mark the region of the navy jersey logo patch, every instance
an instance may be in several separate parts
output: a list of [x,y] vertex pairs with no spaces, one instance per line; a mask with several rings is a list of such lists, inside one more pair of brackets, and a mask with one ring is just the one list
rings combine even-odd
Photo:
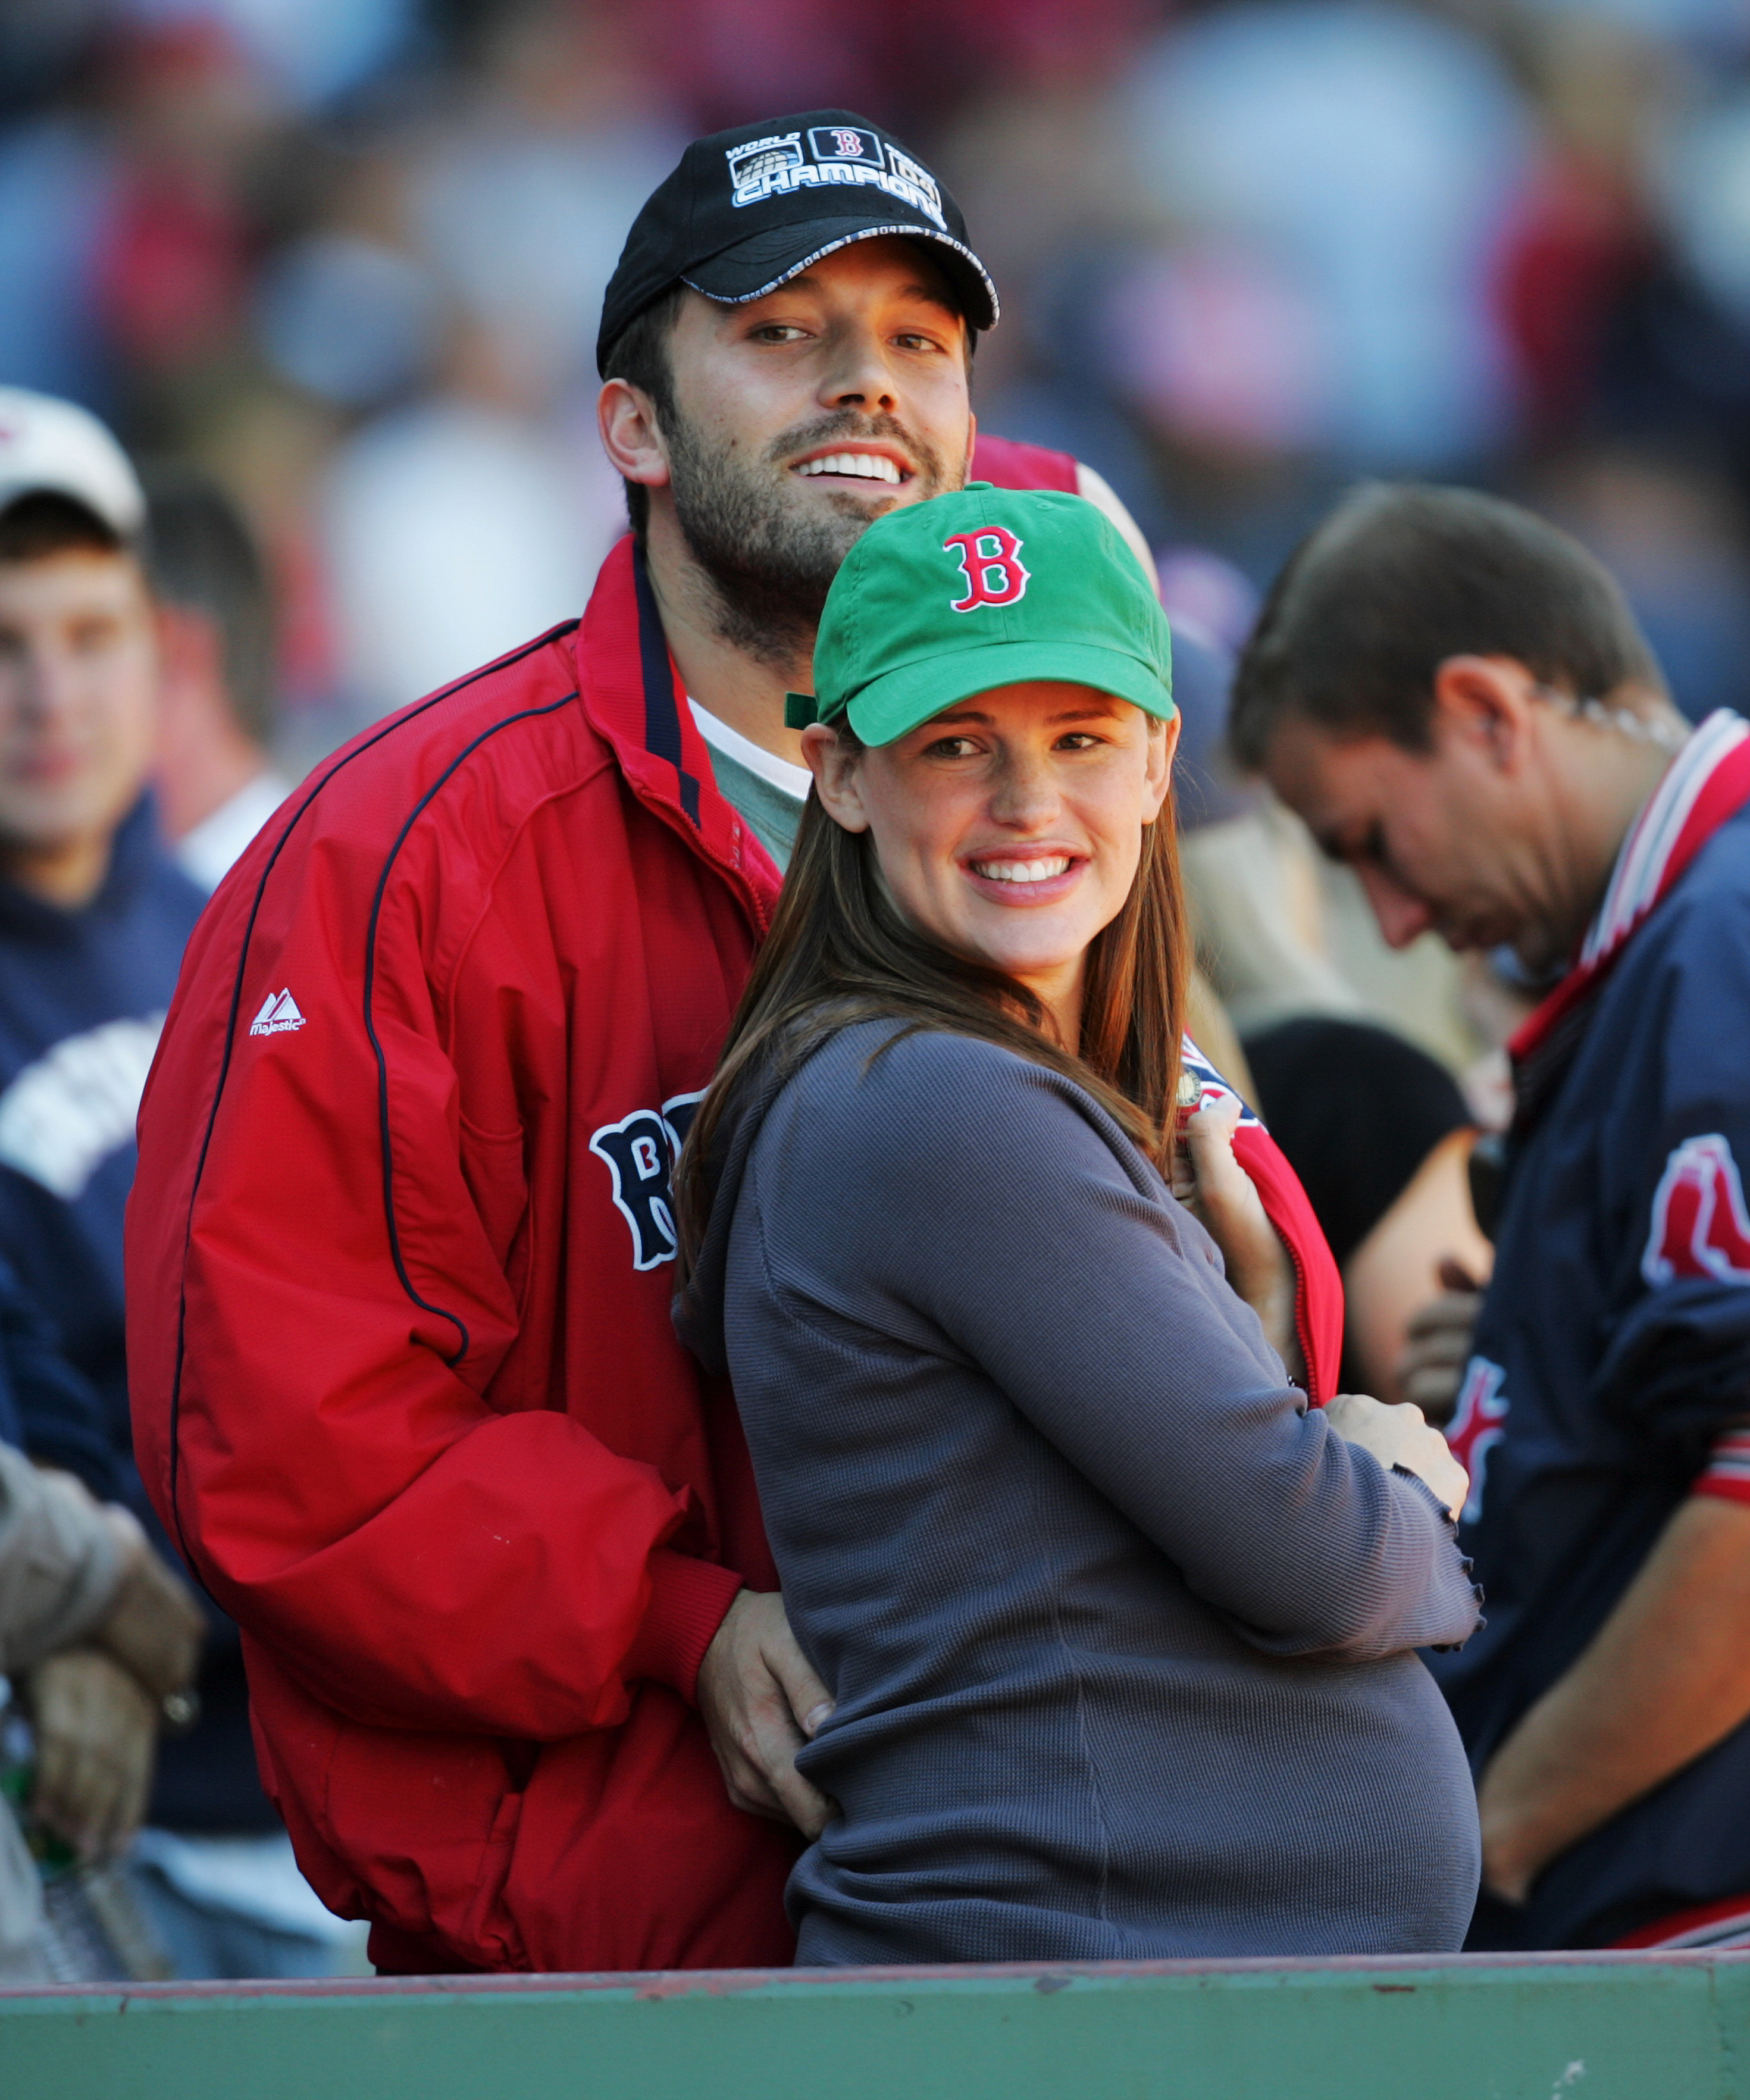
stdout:
[[634,1268],[641,1273],[674,1259],[677,1242],[672,1210],[672,1171],[703,1093],[694,1091],[670,1098],[659,1110],[644,1109],[597,1129],[589,1139],[589,1149],[602,1159],[612,1176],[612,1200],[627,1221],[632,1234]]
[[1460,1391],[1453,1419],[1445,1432],[1448,1446],[1470,1479],[1469,1497],[1461,1514],[1462,1521],[1474,1523],[1482,1514],[1486,1474],[1490,1451],[1505,1435],[1505,1421],[1511,1404],[1501,1390],[1505,1374],[1503,1367],[1479,1355],[1470,1359]]
[[1671,1152],[1654,1198],[1651,1229],[1641,1268],[1646,1281],[1655,1289],[1680,1278],[1710,1277],[1725,1282],[1750,1282],[1750,1227],[1739,1172],[1726,1136],[1715,1133],[1686,1139]]

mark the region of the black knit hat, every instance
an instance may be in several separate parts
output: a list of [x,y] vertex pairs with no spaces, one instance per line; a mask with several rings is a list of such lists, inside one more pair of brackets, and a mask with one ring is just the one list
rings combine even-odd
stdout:
[[762,298],[832,250],[862,239],[896,235],[929,241],[959,293],[965,320],[976,331],[993,327],[999,313],[995,289],[984,266],[967,243],[964,222],[958,206],[928,170],[888,134],[852,112],[828,108],[740,126],[695,140],[638,213],[605,297],[597,350],[598,369],[618,336],[637,315],[679,281],[720,302],[740,303]]

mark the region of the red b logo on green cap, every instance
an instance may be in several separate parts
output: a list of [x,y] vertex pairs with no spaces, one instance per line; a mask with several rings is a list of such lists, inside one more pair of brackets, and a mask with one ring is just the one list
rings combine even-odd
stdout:
[[950,536],[943,543],[944,551],[954,550],[963,571],[968,594],[950,605],[956,612],[966,612],[981,606],[999,607],[1016,602],[1024,596],[1030,573],[1019,559],[1022,540],[1004,527],[994,526]]

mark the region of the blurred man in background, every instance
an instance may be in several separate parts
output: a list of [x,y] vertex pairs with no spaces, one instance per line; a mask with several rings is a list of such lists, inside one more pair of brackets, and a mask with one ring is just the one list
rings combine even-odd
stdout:
[[0,1243],[60,1331],[73,1361],[104,1396],[119,1463],[130,1471],[119,1227],[133,1171],[133,1112],[201,895],[162,849],[147,786],[156,751],[158,667],[152,607],[136,545],[144,523],[144,501],[127,459],[99,423],[73,405],[12,390],[0,394]]
[[204,891],[213,889],[290,789],[269,756],[276,723],[275,624],[272,588],[248,523],[234,502],[213,479],[193,466],[160,465],[146,474],[148,577],[156,605],[160,671],[156,792],[162,829],[180,866]]
[[1750,1148],[1743,1049],[1750,1026],[1750,723],[1722,708],[1690,733],[1618,589],[1599,564],[1562,532],[1510,505],[1468,491],[1373,486],[1347,501],[1297,551],[1267,600],[1236,686],[1235,739],[1331,854],[1355,867],[1388,940],[1402,944],[1433,927],[1457,950],[1510,946],[1530,977],[1560,981],[1512,1040],[1517,1103],[1490,1282],[1449,1437],[1474,1482],[1461,1535],[1488,1596],[1488,1626],[1462,1654],[1434,1657],[1478,1774],[1485,1880],[1471,1943],[1501,1948],[1750,1943],[1750,1232],[1740,1174]]
[[[72,404],[11,389],[0,392],[0,1248],[104,1404],[118,1497],[156,1531],[133,1459],[124,1341],[121,1226],[135,1164],[134,1117],[187,942],[205,898],[161,845],[148,783],[157,751],[159,665],[155,614],[139,551],[146,502],[130,463],[103,426]],[[141,1853],[146,1897],[182,1974],[320,1972],[330,1965],[319,1910],[302,1888],[256,1775],[236,1630],[215,1612],[198,1725],[164,1749]]]

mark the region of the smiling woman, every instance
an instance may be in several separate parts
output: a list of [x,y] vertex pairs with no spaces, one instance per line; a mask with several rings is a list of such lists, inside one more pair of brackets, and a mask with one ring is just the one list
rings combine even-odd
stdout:
[[1355,1398],[1310,1413],[1202,1225],[1170,1191],[1185,939],[1166,801],[1175,732],[1166,622],[1138,562],[1099,512],[1077,496],[972,488],[878,519],[849,554],[828,598],[814,659],[818,692],[791,701],[816,782],[778,912],[681,1162],[682,1335],[712,1369],[733,1375],[792,1628],[833,1698],[796,1764],[835,1811],[789,1885],[805,1964],[1419,1951],[1459,1944],[1477,1884],[1475,1805],[1452,1724],[1414,1648],[1464,1640],[1477,1616],[1451,1522],[1464,1478],[1416,1411]]
[[[883,883],[903,918],[959,959],[1000,973],[1034,994],[1065,1051],[1079,1052],[1088,953],[1098,934],[1118,919],[1135,889],[1144,847],[1166,797],[1179,723],[1084,686],[1040,679],[998,687],[951,708],[872,753],[850,734],[813,724],[803,737],[825,810],[844,833],[878,832]],[[1159,951],[1170,976],[1159,1013],[1166,1044],[1183,994],[1179,942]],[[1170,845],[1149,857],[1169,874]],[[1167,880],[1161,899],[1169,911],[1177,885]]]

